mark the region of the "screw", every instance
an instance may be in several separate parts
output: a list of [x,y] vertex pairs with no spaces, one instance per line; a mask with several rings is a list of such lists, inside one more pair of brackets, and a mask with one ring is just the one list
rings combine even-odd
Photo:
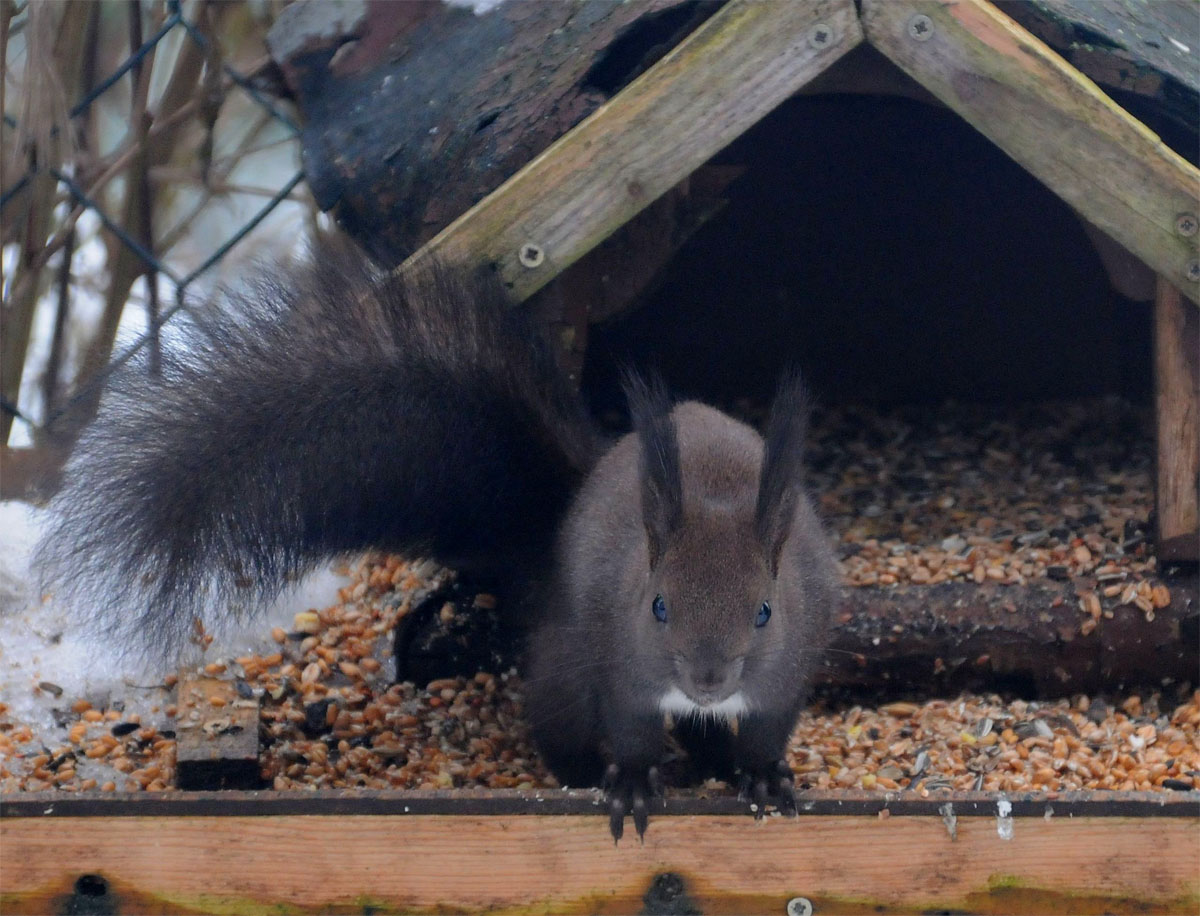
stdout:
[[926,41],[933,36],[933,23],[929,16],[922,14],[917,14],[910,18],[907,25],[907,30],[910,37],[917,41]]
[[1175,225],[1177,231],[1181,236],[1188,237],[1195,235],[1200,227],[1200,222],[1194,214],[1188,213],[1182,213],[1177,216]]
[[803,897],[795,897],[788,901],[786,908],[786,912],[787,916],[812,916],[814,909],[810,899]]
[[531,269],[539,267],[543,262],[545,258],[545,253],[541,247],[532,243],[526,243],[520,247],[518,255],[519,262],[524,266]]
[[833,29],[827,24],[823,22],[818,22],[809,29],[808,34],[808,44],[814,49],[819,50],[823,49],[833,43],[835,35]]
[[1187,266],[1186,271],[1186,275],[1189,280],[1193,282],[1200,281],[1200,260],[1192,260]]

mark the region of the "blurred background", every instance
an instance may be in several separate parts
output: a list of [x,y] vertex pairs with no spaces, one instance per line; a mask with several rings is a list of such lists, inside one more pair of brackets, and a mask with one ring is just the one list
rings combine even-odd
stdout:
[[285,259],[298,250],[317,217],[301,173],[297,126],[286,104],[263,92],[269,60],[264,39],[284,0],[234,2],[135,0],[54,3],[2,1],[0,7],[3,124],[0,174],[3,286],[0,427],[4,459],[0,479],[4,497],[30,495],[29,482],[53,476],[69,449],[72,433],[94,413],[106,374],[138,351],[147,350],[151,364],[177,309],[206,301],[223,280],[240,274],[253,259]]

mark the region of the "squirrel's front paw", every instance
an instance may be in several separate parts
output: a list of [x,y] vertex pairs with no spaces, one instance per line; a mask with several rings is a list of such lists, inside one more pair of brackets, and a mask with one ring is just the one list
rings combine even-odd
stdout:
[[795,815],[797,811],[794,789],[794,780],[792,771],[786,759],[780,759],[766,766],[755,768],[743,768],[740,775],[739,798],[751,801],[751,810],[757,819],[761,819],[765,813],[765,809],[769,801],[774,797],[776,806],[783,814]]
[[648,799],[663,796],[661,774],[655,765],[642,770],[631,767],[621,767],[614,763],[607,768],[603,784],[607,795],[610,820],[610,830],[615,842],[619,842],[623,835],[625,815],[631,813],[639,839],[643,841],[648,822]]

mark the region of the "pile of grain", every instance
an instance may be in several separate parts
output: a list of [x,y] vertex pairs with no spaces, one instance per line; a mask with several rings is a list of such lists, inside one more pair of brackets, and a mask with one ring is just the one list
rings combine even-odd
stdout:
[[932,584],[952,580],[1022,584],[1043,576],[1063,580],[1089,575],[1118,590],[1154,576],[1158,570],[1149,540],[1153,493],[1154,450],[1148,414],[1116,399],[992,409],[951,405],[872,411],[853,408],[831,408],[814,426],[809,454],[813,488],[820,496],[822,512],[835,536],[846,582],[853,585]]
[[[556,785],[533,750],[521,712],[520,680],[515,673],[439,679],[426,685],[393,684],[373,654],[423,585],[399,557],[382,557],[360,563],[337,606],[298,616],[293,633],[278,632],[279,650],[269,655],[211,662],[204,673],[242,681],[240,692],[260,695],[264,736],[263,777],[273,788],[536,788]],[[1170,700],[1160,695],[1123,697],[1112,704],[1084,696],[1045,704],[972,695],[923,703],[893,702],[877,708],[826,709],[820,704],[803,715],[792,738],[789,755],[800,787],[911,790],[924,795],[946,789],[1200,789],[1200,692]],[[0,786],[4,791],[169,788],[173,772],[173,742],[168,733],[77,702],[66,739],[47,749],[28,729],[10,721],[0,706]],[[392,582],[405,587],[398,606]],[[163,710],[173,714],[165,684]]]
[[[1152,450],[1144,416],[1117,401],[1020,408],[998,414],[954,406],[875,412],[843,408],[824,412],[811,437],[813,478],[849,583],[860,585],[919,584],[956,580],[1021,584],[1041,576],[1086,581],[1080,606],[1098,591],[1151,612],[1167,600],[1148,542]],[[387,663],[393,629],[428,589],[432,568],[385,556],[361,560],[335,606],[298,615],[291,632],[274,631],[278,650],[268,655],[210,661],[206,674],[237,680],[240,694],[262,699],[263,780],[277,789],[365,786],[375,788],[529,788],[555,785],[530,743],[515,672],[438,679],[425,685],[393,684]],[[1005,702],[994,696],[840,709],[815,708],[803,714],[788,752],[800,787],[932,792],[947,790],[1200,789],[1200,692],[1181,696],[1126,696],[1107,702],[1083,696],[1051,703]],[[0,791],[170,789],[174,770],[172,684],[164,684],[155,724],[63,697],[60,735],[36,735],[0,705]]]

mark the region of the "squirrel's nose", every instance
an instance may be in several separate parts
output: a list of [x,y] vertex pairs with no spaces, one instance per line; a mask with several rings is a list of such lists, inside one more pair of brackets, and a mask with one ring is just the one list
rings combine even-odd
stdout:
[[725,679],[724,670],[715,665],[706,665],[695,672],[694,681],[698,689],[707,692],[713,692],[723,685]]

